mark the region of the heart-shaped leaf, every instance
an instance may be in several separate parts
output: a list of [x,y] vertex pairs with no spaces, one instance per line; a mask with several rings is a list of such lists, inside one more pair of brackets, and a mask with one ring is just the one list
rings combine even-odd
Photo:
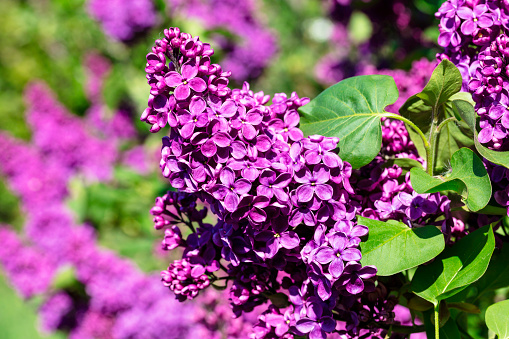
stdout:
[[358,224],[369,227],[369,232],[368,239],[361,243],[362,265],[375,265],[378,271],[377,274],[381,276],[389,276],[424,263],[436,257],[445,248],[444,235],[434,226],[427,226],[416,228],[411,228],[401,222],[394,221],[388,222],[384,222],[370,219],[358,216]]
[[437,305],[439,301],[452,296],[459,292],[480,278],[485,272],[488,266],[495,244],[494,234],[490,225],[487,225],[464,237],[451,247],[444,250],[431,264],[419,267],[412,279],[411,288],[415,294]]
[[507,261],[509,257],[509,246],[503,246],[501,250],[494,253],[486,272],[480,280],[475,283],[478,293],[476,299],[482,296],[485,292],[492,291],[500,288],[504,288],[509,286],[509,265],[507,265]]
[[477,211],[481,209],[487,205],[491,197],[491,181],[482,161],[473,151],[467,148],[462,148],[453,154],[451,161],[452,171],[448,176],[439,178],[430,176],[423,170],[419,168],[411,168],[411,184],[415,191],[419,193],[431,193],[449,190],[462,194],[465,189],[467,194],[466,203],[470,210]]
[[497,334],[500,339],[505,339],[509,338],[509,300],[505,300],[494,304],[488,307],[486,311],[485,318],[486,324],[489,329]]
[[339,156],[344,160],[349,162],[353,168],[359,168],[369,163],[380,151],[382,138],[380,118],[388,115],[384,108],[394,103],[398,97],[398,90],[392,77],[384,75],[368,75],[349,78],[330,87],[321,93],[309,103],[299,109],[301,116],[300,127],[305,135],[311,135],[318,134],[326,136],[339,138]]
[[474,136],[474,141],[475,147],[479,153],[481,155],[488,160],[495,164],[501,165],[509,169],[509,152],[503,152],[491,150],[482,145],[478,140],[478,134],[476,128],[476,114],[474,108],[470,103],[463,100],[454,100],[454,104],[462,118],[469,126],[473,132]]
[[439,106],[447,101],[451,96],[460,91],[462,84],[462,77],[460,72],[456,66],[450,61],[444,58],[434,70],[430,79],[421,93],[417,94],[418,97],[423,100],[425,104],[429,105],[437,110]]

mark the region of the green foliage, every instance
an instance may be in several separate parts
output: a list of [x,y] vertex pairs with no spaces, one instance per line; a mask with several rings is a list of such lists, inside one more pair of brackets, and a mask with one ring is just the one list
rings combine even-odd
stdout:
[[413,277],[411,287],[413,292],[419,296],[437,305],[439,301],[450,297],[459,292],[480,278],[485,272],[488,266],[495,244],[494,235],[490,224],[462,238],[451,247],[444,250],[431,264],[419,267]]
[[505,339],[509,338],[509,300],[505,300],[492,305],[487,309],[485,314],[486,324],[490,330],[496,333],[500,339]]
[[482,160],[469,149],[462,148],[453,154],[451,161],[452,172],[444,177],[432,177],[423,170],[419,168],[411,168],[411,180],[412,186],[417,193],[430,193],[451,190],[461,194],[466,190],[466,203],[470,210],[477,211],[481,209],[487,205],[491,197],[492,192],[490,179]]
[[474,286],[476,287],[477,293],[477,299],[484,294],[491,291],[494,291],[501,288],[509,287],[509,267],[508,263],[509,253],[509,246],[505,246],[499,251],[495,251],[486,272],[480,280],[476,282]]
[[385,107],[395,102],[398,97],[398,91],[392,77],[381,75],[367,75],[346,79],[328,88],[306,105],[300,108],[301,118],[301,128],[306,136],[316,134],[332,137],[339,137],[339,155],[342,159],[351,163],[354,168],[359,168],[369,163],[380,151],[382,136],[380,119],[385,115]]
[[[441,339],[462,339],[457,325],[454,319],[449,318],[449,319],[439,330],[439,335]],[[434,325],[432,321],[433,315],[433,310],[427,311],[423,313],[424,323],[426,330],[427,338],[435,338],[435,334]]]
[[460,91],[462,83],[462,76],[458,69],[453,63],[446,59],[443,59],[433,72],[429,81],[421,93],[417,94],[417,95],[425,104],[430,106],[437,110],[439,106],[445,103],[451,96]]
[[369,227],[369,232],[368,239],[360,244],[362,256],[361,263],[364,265],[376,265],[379,276],[387,276],[395,274],[424,263],[432,259],[442,252],[445,246],[443,234],[434,226],[427,226],[415,228],[411,228],[403,223],[395,221],[384,222],[370,219],[358,216],[358,224]]
[[[470,94],[460,92],[462,80],[459,70],[449,60],[443,60],[435,69],[429,81],[423,91],[409,98],[400,109],[401,115],[413,122],[424,134],[429,136],[428,141],[433,148],[427,151],[420,135],[407,125],[407,130],[421,157],[431,160],[433,168],[443,169],[447,167],[453,154],[463,147],[472,148],[474,144],[473,135],[469,127],[460,117],[453,104],[453,100],[471,100]],[[431,152],[429,159],[427,152]]]

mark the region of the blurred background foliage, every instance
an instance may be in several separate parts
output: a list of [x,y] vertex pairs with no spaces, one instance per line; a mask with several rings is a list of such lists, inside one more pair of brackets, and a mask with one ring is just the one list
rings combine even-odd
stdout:
[[[165,0],[155,0],[154,4],[159,14],[157,25],[129,42],[116,41],[104,33],[100,25],[89,16],[85,0],[1,0],[0,5],[0,128],[18,139],[30,140],[31,132],[25,120],[24,88],[31,80],[40,79],[47,83],[62,104],[75,115],[83,117],[91,106],[85,92],[86,70],[83,65],[86,54],[93,51],[107,58],[113,65],[104,85],[103,99],[110,111],[122,106],[131,107],[131,119],[136,128],[138,135],[135,142],[144,146],[151,159],[156,159],[161,137],[150,136],[147,127],[137,119],[146,106],[148,93],[144,70],[145,56],[165,27],[176,26],[206,41],[219,34],[233,40],[238,39],[233,32],[219,28],[208,30],[199,20],[175,16]],[[330,13],[334,0],[257,0],[258,11],[257,16],[276,37],[278,51],[258,78],[248,79],[254,92],[262,90],[267,94],[296,91],[300,96],[314,97],[328,85],[316,78],[315,69],[320,59],[329,53],[348,49],[348,58],[360,63],[364,60],[381,68],[410,69],[412,61],[425,57],[432,60],[438,50],[434,42],[438,34],[437,23],[433,16],[441,2],[437,0],[417,0],[408,4],[413,24],[422,31],[425,43],[408,53],[396,54],[406,43],[395,35],[390,23],[373,21],[366,9],[384,5],[384,1],[353,1],[350,15],[343,20],[351,46],[343,46],[331,39],[338,13]],[[157,168],[157,160],[152,160],[154,166],[146,173],[142,174],[120,165],[115,167],[113,177],[110,181],[90,183],[79,177],[73,179],[69,187],[70,194],[68,204],[75,213],[76,222],[91,224],[97,231],[100,245],[131,259],[143,270],[149,272],[159,270],[167,265],[168,259],[155,254],[162,234],[154,231],[149,211],[155,198],[163,194],[167,188]],[[37,299],[25,302],[11,289],[0,273],[0,338],[38,338],[36,319]],[[22,229],[25,220],[17,196],[10,191],[5,181],[0,177],[0,223],[12,225],[18,231]],[[361,53],[380,33],[388,39],[375,48],[376,53],[366,56]],[[214,46],[216,53],[213,61],[219,63],[226,52]],[[73,279],[72,273],[59,275],[60,282]],[[49,338],[62,338],[60,334]],[[233,83],[234,88],[243,83]]]

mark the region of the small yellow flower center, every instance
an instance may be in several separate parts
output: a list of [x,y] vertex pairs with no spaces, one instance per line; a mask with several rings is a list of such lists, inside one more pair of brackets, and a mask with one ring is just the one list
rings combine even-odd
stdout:
[[276,238],[279,238],[280,236],[281,235],[277,233],[273,236]]
[[474,18],[473,21],[476,22],[479,20],[476,18]]

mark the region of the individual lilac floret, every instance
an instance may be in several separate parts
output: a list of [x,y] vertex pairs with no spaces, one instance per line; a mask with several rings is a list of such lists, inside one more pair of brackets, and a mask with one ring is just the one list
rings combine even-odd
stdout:
[[188,98],[191,93],[191,89],[195,91],[200,93],[205,91],[207,86],[204,80],[198,77],[197,76],[199,72],[197,65],[189,61],[182,65],[181,74],[177,72],[173,71],[167,73],[165,77],[165,81],[168,86],[173,89],[176,100],[184,100]]
[[465,20],[461,25],[461,32],[466,35],[470,35],[477,31],[478,27],[485,28],[491,27],[493,25],[493,21],[491,16],[488,12],[488,7],[484,4],[479,4],[472,9],[465,6],[461,7],[457,10],[457,14],[460,18]]
[[309,334],[309,339],[325,339],[328,333],[332,332],[335,328],[337,322],[332,318],[330,314],[325,313],[321,303],[317,302],[312,302],[305,308],[307,309],[305,317],[297,321],[296,326],[297,330],[303,333]]
[[359,250],[355,248],[347,248],[348,242],[348,237],[342,233],[336,233],[328,238],[328,242],[331,247],[323,245],[318,249],[315,255],[316,257],[316,261],[323,265],[325,264],[329,264],[328,270],[332,277],[336,279],[342,275],[344,268],[344,261],[359,261],[361,258],[361,254]]

